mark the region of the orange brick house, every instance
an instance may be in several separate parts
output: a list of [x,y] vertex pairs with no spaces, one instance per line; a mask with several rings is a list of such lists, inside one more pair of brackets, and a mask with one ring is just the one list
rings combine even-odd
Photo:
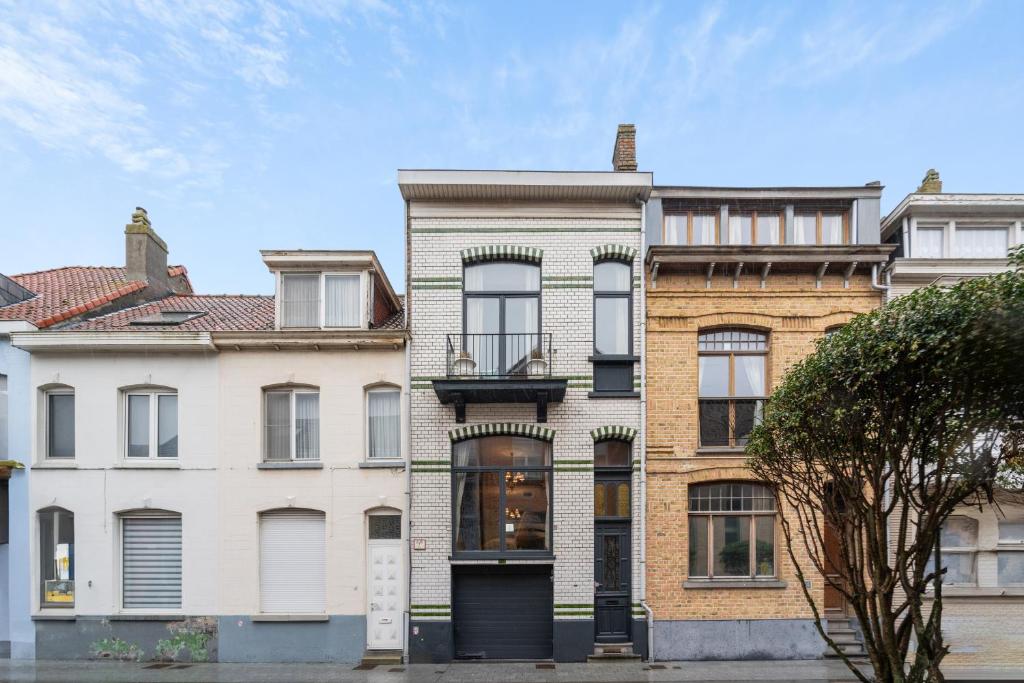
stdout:
[[[655,187],[646,211],[646,486],[647,496],[646,603],[653,614],[653,658],[664,660],[731,659],[814,659],[826,653],[786,550],[770,489],[757,483],[745,465],[744,447],[765,399],[791,366],[813,350],[817,340],[855,316],[884,303],[879,274],[893,247],[879,242],[879,203],[882,187],[876,183],[863,186],[822,188],[733,188]],[[810,578],[810,589],[819,605],[824,602],[831,632],[858,648],[845,606],[832,592],[825,596],[823,582]]]

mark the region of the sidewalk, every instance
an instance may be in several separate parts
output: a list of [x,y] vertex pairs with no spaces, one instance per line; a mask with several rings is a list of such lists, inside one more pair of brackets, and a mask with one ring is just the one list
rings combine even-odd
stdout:
[[[0,681],[24,683],[411,683],[663,683],[678,681],[849,681],[856,680],[841,663],[827,660],[807,661],[663,662],[650,665],[644,663],[550,664],[519,663],[511,664],[478,663],[378,666],[369,670],[355,670],[352,665],[313,664],[165,664],[76,661],[20,661],[0,660]],[[1024,673],[1001,670],[949,671],[950,680],[1024,680]]]

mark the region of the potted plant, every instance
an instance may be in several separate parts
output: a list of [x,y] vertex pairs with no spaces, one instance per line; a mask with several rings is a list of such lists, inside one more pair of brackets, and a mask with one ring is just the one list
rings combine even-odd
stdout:
[[476,368],[476,363],[473,359],[471,354],[464,350],[459,352],[452,364],[453,374],[457,376],[470,376],[475,374]]
[[530,355],[530,359],[527,364],[527,372],[528,376],[542,376],[547,374],[548,364],[541,349],[533,349]]

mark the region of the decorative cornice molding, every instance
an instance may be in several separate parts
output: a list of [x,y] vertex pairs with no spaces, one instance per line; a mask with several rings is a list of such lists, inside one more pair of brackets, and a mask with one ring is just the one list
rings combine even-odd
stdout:
[[635,258],[638,252],[636,248],[625,245],[615,244],[607,244],[595,247],[591,249],[591,255],[595,263],[606,260],[615,260],[627,262],[632,262]]
[[485,424],[476,424],[449,431],[449,438],[452,443],[457,443],[465,440],[487,436],[506,435],[524,436],[550,442],[554,440],[555,430],[549,428],[531,424],[503,423],[489,423]]
[[637,429],[631,427],[619,425],[609,425],[596,428],[590,432],[593,441],[596,442],[607,440],[622,440],[632,442],[637,434]]
[[543,256],[543,250],[538,248],[514,245],[488,245],[462,249],[460,255],[464,264],[495,260],[512,260],[525,261],[533,263],[540,263]]

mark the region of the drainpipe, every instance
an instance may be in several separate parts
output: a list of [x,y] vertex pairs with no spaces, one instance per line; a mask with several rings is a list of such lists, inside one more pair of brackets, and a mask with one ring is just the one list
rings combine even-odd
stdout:
[[888,295],[891,285],[891,275],[888,269],[888,265],[885,266],[882,271],[885,276],[886,284],[882,284],[879,280],[879,265],[875,262],[872,266],[871,288],[874,290],[883,292],[884,304],[888,299]]
[[411,333],[411,256],[409,212],[409,201],[405,200],[404,219],[406,238],[405,326],[407,331],[405,348],[406,412],[405,416],[406,426],[405,432],[406,444],[406,503],[405,526],[407,530],[406,571],[407,590],[403,614],[404,627],[403,642],[403,661],[409,663],[409,646],[411,611],[412,567],[412,526],[411,522],[412,510],[411,490],[412,474],[411,468],[412,454],[412,416],[411,385],[412,381],[411,346],[412,342]]
[[[646,382],[646,280],[642,277],[640,292],[640,373],[641,381],[639,445],[640,457],[640,501],[641,505],[640,522],[640,589],[641,605],[646,613],[647,633],[647,658],[649,662],[654,661],[654,615],[646,600],[647,571],[646,566],[646,495],[647,483],[646,460],[646,423],[647,405]],[[641,253],[641,264],[643,264],[646,245],[646,202],[641,202]]]

